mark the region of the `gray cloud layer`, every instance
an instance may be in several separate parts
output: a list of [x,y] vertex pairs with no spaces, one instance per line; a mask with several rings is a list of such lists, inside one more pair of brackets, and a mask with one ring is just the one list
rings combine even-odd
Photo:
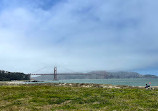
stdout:
[[158,26],[157,19],[158,21],[157,8],[158,2],[155,0],[151,1],[147,0],[106,0],[68,0],[66,1],[62,0],[53,2],[50,0],[37,0],[33,1],[29,0],[25,1],[15,0],[10,1],[8,0],[1,0],[0,17],[0,66],[2,69],[18,71],[23,71],[28,73],[46,65],[52,65],[56,64],[60,66],[65,66],[76,71],[91,70],[155,70],[158,62],[158,40],[157,36],[158,34],[157,30]]

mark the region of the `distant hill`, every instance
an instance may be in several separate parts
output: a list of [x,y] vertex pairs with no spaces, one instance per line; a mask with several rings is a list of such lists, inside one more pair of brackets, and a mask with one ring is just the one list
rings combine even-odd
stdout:
[[29,75],[23,74],[25,73],[17,72],[12,72],[1,70],[0,71],[0,81],[5,81],[18,80],[29,80],[30,79]]
[[[99,71],[90,71],[92,72],[85,73],[71,73],[72,75],[65,75],[68,73],[61,73],[64,75],[59,75],[56,77],[60,80],[65,79],[104,79],[119,78],[158,78],[158,76],[152,75],[142,75],[136,72],[131,72],[121,71],[115,72]],[[43,81],[49,80],[53,80],[53,76],[49,75],[44,75],[40,76],[31,78],[33,79]],[[76,74],[74,75],[72,74]],[[83,75],[80,75],[81,74]]]
[[145,78],[158,78],[158,76],[154,75],[147,74],[142,76]]

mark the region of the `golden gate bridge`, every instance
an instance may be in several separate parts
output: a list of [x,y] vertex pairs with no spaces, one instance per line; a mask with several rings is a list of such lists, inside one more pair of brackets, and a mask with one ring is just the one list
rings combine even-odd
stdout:
[[95,75],[91,73],[92,74],[84,73],[75,73],[77,72],[73,73],[63,73],[65,74],[61,73],[57,73],[57,67],[55,65],[54,70],[53,72],[55,73],[43,73],[39,74],[33,73],[27,75],[33,76],[31,75],[38,75],[36,76],[41,75],[39,76],[45,75],[49,75],[53,76],[53,80],[57,80],[58,79],[57,76],[60,75],[64,75],[65,76],[70,75],[68,76],[73,75]]

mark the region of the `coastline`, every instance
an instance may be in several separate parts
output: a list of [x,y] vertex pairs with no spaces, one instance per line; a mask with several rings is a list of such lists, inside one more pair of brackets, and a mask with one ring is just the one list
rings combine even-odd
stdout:
[[[21,85],[19,86],[23,85],[26,86],[24,85],[33,86],[48,86],[46,85],[51,86],[57,86],[72,87],[87,87],[87,88],[91,87],[106,88],[115,88],[119,89],[124,88],[132,88],[145,89],[145,86],[133,86],[123,85],[119,85],[103,84],[87,83],[45,83],[39,82],[41,83],[37,82],[33,82],[19,81],[1,81],[0,84],[0,86],[14,86]],[[151,86],[152,89],[158,89],[158,86]]]

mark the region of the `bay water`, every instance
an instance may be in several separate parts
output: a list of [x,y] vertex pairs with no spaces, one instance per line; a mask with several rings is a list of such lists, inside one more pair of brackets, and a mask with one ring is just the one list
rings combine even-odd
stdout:
[[46,83],[88,83],[103,84],[108,84],[117,85],[121,85],[136,86],[145,86],[147,84],[153,86],[158,86],[158,78],[128,78],[130,79],[124,78],[126,79],[76,79],[64,80],[48,81],[43,82]]

